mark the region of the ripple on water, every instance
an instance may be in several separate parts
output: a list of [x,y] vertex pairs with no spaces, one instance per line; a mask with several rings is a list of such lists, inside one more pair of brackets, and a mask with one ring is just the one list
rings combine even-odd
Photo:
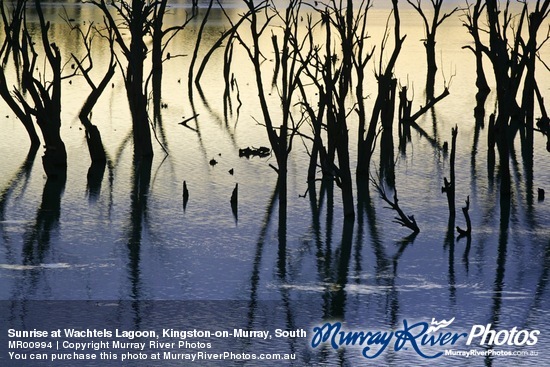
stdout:
[[0,269],[12,270],[21,271],[39,269],[67,269],[73,267],[67,263],[43,263],[45,264],[33,265],[10,264],[0,264]]

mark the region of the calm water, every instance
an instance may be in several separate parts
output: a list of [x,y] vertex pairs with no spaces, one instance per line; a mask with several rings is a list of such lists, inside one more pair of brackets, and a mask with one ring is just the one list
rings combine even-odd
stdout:
[[[320,194],[318,185],[319,214],[313,214],[306,193],[307,152],[300,140],[296,139],[289,166],[288,223],[286,230],[286,257],[281,259],[275,190],[276,174],[269,166],[276,158],[238,158],[239,147],[269,145],[265,131],[254,119],[261,119],[251,66],[240,48],[233,66],[243,106],[225,121],[223,112],[222,51],[216,52],[202,78],[203,98],[194,90],[192,104],[187,89],[187,71],[201,18],[193,20],[168,48],[172,55],[187,54],[165,64],[162,124],[157,126],[157,135],[170,154],[166,156],[156,141],[149,185],[139,207],[134,200],[138,186],[133,178],[130,118],[120,73],[115,76],[113,88],[108,88],[93,111],[93,121],[99,128],[111,162],[97,193],[90,193],[85,178],[90,163],[85,140],[77,115],[88,89],[84,80],[65,81],[62,136],[68,149],[68,178],[63,192],[48,189],[38,153],[31,168],[23,169],[29,141],[20,122],[2,101],[0,105],[0,201],[0,300],[212,300],[253,302],[278,301],[287,306],[269,321],[275,327],[286,328],[289,316],[295,324],[307,328],[325,318],[339,318],[359,327],[383,330],[399,324],[398,320],[456,319],[457,328],[492,322],[504,328],[541,329],[538,359],[444,359],[445,365],[508,365],[513,363],[538,365],[547,360],[549,291],[550,210],[547,202],[529,196],[540,186],[549,190],[550,166],[544,138],[536,134],[532,185],[527,184],[519,143],[512,159],[512,200],[508,211],[499,204],[498,178],[488,175],[486,145],[487,129],[476,130],[473,114],[475,103],[474,57],[461,47],[471,41],[455,15],[438,32],[438,65],[448,81],[452,77],[451,94],[417,122],[441,145],[450,139],[452,126],[459,126],[456,163],[457,225],[465,226],[459,209],[470,194],[473,232],[470,243],[447,231],[447,198],[440,192],[444,177],[449,175],[449,157],[414,130],[405,155],[396,152],[396,184],[402,209],[416,217],[422,232],[410,239],[408,230],[391,222],[394,215],[372,189],[368,200],[358,207],[351,237],[344,232],[340,194],[336,186],[333,202]],[[420,18],[404,3],[402,33],[408,35],[396,69],[397,78],[415,90],[415,111],[424,99],[425,63]],[[300,364],[353,365],[364,363],[359,353],[348,351],[341,353],[312,351],[297,342],[286,347],[299,350]],[[79,43],[57,16],[63,3],[52,3],[46,8],[55,41],[67,56]],[[214,10],[203,37],[201,50],[203,54],[227,26],[219,9]],[[386,20],[386,4],[375,5],[370,17],[372,44],[379,44]],[[65,8],[77,22],[101,21],[101,16],[93,6],[72,3]],[[409,353],[389,353],[377,362],[395,366],[411,363]],[[108,52],[98,39],[94,53],[98,75],[107,64]],[[539,68],[539,86],[546,99],[550,99],[550,75]],[[356,124],[353,113],[349,124],[352,167],[355,159]],[[235,183],[239,184],[238,220],[234,217],[229,201]],[[181,4],[172,8],[168,24],[183,18],[187,8]],[[367,83],[369,111],[377,89],[371,76]],[[177,123],[198,113],[194,132]],[[182,203],[182,182],[186,180],[191,197],[184,211]],[[248,324],[258,325],[265,321],[253,312],[247,312]],[[271,81],[272,60],[265,62],[265,81]],[[238,1],[227,3],[233,17],[240,13]],[[443,75],[439,73],[435,93],[443,89]],[[489,95],[486,110],[494,110],[494,94]],[[271,92],[273,111],[278,109],[275,88]],[[266,54],[272,56],[269,38],[265,38]],[[541,51],[543,59],[549,60],[548,46]],[[219,162],[214,167],[208,163],[213,157]],[[55,203],[44,210],[47,199]]]

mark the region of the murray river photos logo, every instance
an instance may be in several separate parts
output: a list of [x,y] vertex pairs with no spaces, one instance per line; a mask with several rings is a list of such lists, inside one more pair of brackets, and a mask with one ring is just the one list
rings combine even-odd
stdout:
[[430,359],[437,358],[445,354],[445,350],[463,342],[468,346],[482,346],[486,347],[501,346],[532,346],[537,343],[540,330],[519,330],[516,326],[508,330],[493,330],[492,324],[480,325],[475,325],[467,332],[452,332],[447,329],[454,322],[455,318],[438,321],[432,319],[431,323],[425,322],[410,323],[406,320],[402,320],[402,328],[390,331],[351,331],[345,330],[341,322],[329,322],[313,328],[313,336],[311,342],[311,347],[316,348],[326,344],[336,350],[343,347],[354,346],[360,347],[362,356],[369,359],[373,359],[379,356],[387,350],[392,348],[396,352],[404,350],[412,350],[421,357]]

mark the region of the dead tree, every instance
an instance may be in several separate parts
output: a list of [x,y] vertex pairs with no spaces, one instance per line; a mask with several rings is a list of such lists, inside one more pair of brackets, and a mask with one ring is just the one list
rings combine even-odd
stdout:
[[441,24],[458,10],[457,6],[449,12],[441,14],[441,9],[443,4],[443,0],[430,0],[433,9],[432,18],[428,20],[428,17],[422,8],[422,0],[406,0],[416,10],[423,20],[425,35],[423,42],[426,51],[427,65],[426,96],[426,103],[430,102],[434,97],[435,91],[435,79],[438,67],[437,68],[436,55],[436,37],[437,29]]
[[[50,28],[50,23],[45,20],[40,2],[36,0],[34,4],[38,15],[40,26],[40,40],[45,56],[45,64],[49,69],[48,76],[51,80],[46,80],[47,75],[36,76],[36,70],[38,55],[34,46],[36,41],[31,34],[25,21],[24,24],[21,45],[21,57],[23,62],[20,89],[16,88],[13,92],[18,102],[27,116],[33,115],[41,131],[44,142],[45,150],[42,160],[44,169],[48,178],[64,177],[66,175],[67,157],[65,146],[60,134],[61,124],[61,84],[62,76],[61,53],[56,44],[50,41],[48,33]],[[10,107],[14,108],[13,103]],[[24,124],[28,123],[27,119]]]
[[407,86],[402,86],[399,92],[399,96],[398,119],[399,149],[402,154],[406,154],[406,147],[408,142],[411,141],[411,133],[410,124],[405,122],[410,119],[412,108],[412,100],[409,100],[407,96],[408,88]]
[[162,104],[162,96],[161,91],[163,71],[163,65],[165,61],[179,57],[184,55],[174,55],[166,52],[167,47],[177,34],[184,29],[192,17],[186,16],[182,24],[164,28],[164,17],[167,12],[167,0],[159,0],[152,10],[151,33],[151,41],[152,45],[151,56],[151,70],[149,78],[152,80],[152,95],[154,115],[156,117],[160,116],[160,112]]
[[[92,0],[91,3],[95,5],[103,12],[109,27],[115,33],[115,40],[121,50],[126,62],[125,71],[121,61],[117,59],[123,74],[127,96],[132,118],[132,127],[134,143],[134,154],[137,159],[144,158],[152,158],[153,152],[147,107],[148,105],[145,68],[145,61],[149,52],[145,42],[146,37],[153,32],[154,17],[159,15],[158,11],[164,1],[155,1],[151,2],[142,0],[123,1],[109,2],[119,19],[115,19],[110,10],[105,0]],[[123,35],[125,28],[129,33],[129,39]],[[117,53],[112,48],[111,53]]]
[[4,1],[0,6],[0,16],[1,16],[4,29],[4,33],[5,39],[0,50],[0,59],[2,59],[2,66],[7,64],[10,53],[13,55],[14,62],[17,68],[19,66],[20,60],[21,35],[24,18],[24,14],[27,3],[27,1],[16,0],[18,1],[11,1],[12,5],[11,10],[11,16],[8,16],[7,9]]
[[485,102],[490,90],[486,77],[483,65],[483,54],[485,51],[485,47],[481,41],[479,20],[483,12],[486,5],[482,0],[476,0],[473,5],[466,1],[467,6],[463,11],[463,25],[472,37],[474,42],[472,45],[463,46],[463,49],[468,49],[472,51],[476,60],[476,86],[478,90],[476,94],[476,101],[475,116],[483,116],[485,108],[484,107]]
[[[324,176],[332,180],[333,174],[333,162],[328,163],[328,156],[326,147],[324,145],[322,135],[326,128],[326,124],[324,123],[327,100],[322,74],[326,63],[325,55],[323,55],[322,47],[316,43],[313,36],[319,23],[319,21],[313,21],[313,16],[309,13],[306,17],[306,22],[305,26],[308,37],[309,62],[306,64],[304,55],[298,54],[301,63],[305,65],[304,72],[304,80],[298,79],[298,86],[300,91],[301,99],[300,103],[306,120],[310,126],[314,137],[308,138],[313,142],[309,151],[309,163],[307,179],[308,183],[311,184],[316,180],[316,172],[320,168]],[[307,89],[304,84],[311,84],[315,93],[311,93],[311,90]],[[321,21],[324,22],[324,17]]]
[[[325,24],[325,60],[321,71],[325,92],[324,96],[327,116],[328,161],[333,162],[336,153],[338,160],[338,167],[334,166],[336,183],[341,188],[344,213],[346,217],[354,217],[355,213],[349,155],[349,140],[347,118],[348,112],[347,97],[352,88],[352,78],[354,63],[354,46],[357,41],[357,29],[362,23],[361,18],[366,22],[366,18],[364,3],[360,6],[357,20],[354,13],[353,1],[348,0],[344,8],[343,2],[332,1],[330,5],[321,13]],[[336,52],[332,49],[337,43],[341,46]],[[364,32],[359,41],[363,42],[366,36]],[[365,26],[362,31],[366,32]]]
[[[26,130],[31,144],[30,149],[36,151],[40,145],[40,140],[35,128],[33,118],[32,109],[28,108],[27,104],[19,102],[15,95],[17,91],[17,86],[13,91],[8,88],[4,66],[0,66],[0,95],[21,122]],[[4,46],[9,40],[7,37],[4,42]],[[2,47],[2,51],[7,48]],[[20,57],[19,55],[14,57]],[[2,56],[1,52],[0,56]]]
[[369,176],[371,158],[374,151],[374,147],[378,129],[378,120],[383,117],[386,121],[385,125],[389,127],[391,115],[393,120],[393,111],[395,107],[395,90],[396,82],[394,76],[394,68],[406,36],[401,36],[400,29],[400,18],[398,4],[398,0],[392,0],[394,25],[394,49],[386,65],[383,65],[383,55],[387,44],[389,28],[389,18],[381,45],[379,64],[376,73],[376,77],[378,84],[378,92],[372,112],[369,124],[366,131],[359,130],[357,166],[356,173],[358,178]]
[[[357,105],[355,109],[358,116],[358,140],[357,144],[358,150],[358,157],[366,157],[371,155],[374,147],[374,140],[370,144],[364,141],[364,135],[366,131],[366,127],[367,121],[366,117],[365,100],[366,98],[364,90],[365,70],[368,63],[374,54],[375,46],[367,51],[366,45],[366,41],[368,37],[367,30],[367,19],[368,11],[372,5],[370,0],[366,2],[362,2],[358,11],[354,27],[355,31],[354,39],[354,48],[352,54],[352,59],[357,77],[357,81],[355,90],[357,101]],[[366,149],[370,149],[372,151],[367,154]]]
[[466,200],[466,206],[462,208],[462,211],[465,218],[466,224],[466,229],[463,229],[458,226],[456,227],[457,231],[458,232],[460,237],[466,236],[470,236],[472,228],[471,227],[471,220],[469,214],[469,204],[470,206],[469,195]]
[[[363,52],[366,35],[366,14],[371,2],[362,2],[356,12],[352,1],[342,2],[330,1],[321,8],[315,8],[320,17],[320,22],[313,23],[311,15],[307,17],[307,33],[309,62],[302,54],[300,62],[305,66],[305,74],[314,88],[317,101],[313,101],[302,82],[298,83],[302,97],[301,104],[313,130],[313,134],[308,175],[308,182],[314,180],[318,160],[324,177],[333,180],[341,188],[344,215],[349,218],[354,217],[355,213],[349,155],[349,140],[347,119],[354,106],[348,106],[347,96],[353,88],[352,77],[357,66],[363,69],[372,55]],[[323,26],[324,40],[319,42],[313,38],[318,26]],[[323,143],[322,132],[326,130],[326,147]]]
[[[495,75],[498,106],[493,132],[496,145],[498,149],[501,174],[501,194],[506,196],[510,194],[510,180],[508,134],[510,120],[513,114],[517,115],[519,108],[515,99],[515,92],[519,86],[519,80],[524,69],[518,64],[518,60],[516,56],[510,56],[508,48],[508,33],[512,19],[509,8],[510,2],[506,2],[505,12],[501,12],[498,2],[495,0],[487,0],[487,7],[488,21],[489,27],[490,45],[485,51],[491,61]],[[521,15],[521,23],[523,23],[524,15]],[[518,45],[513,46],[513,50],[517,50]],[[502,14],[502,26],[499,15]]]
[[[189,68],[188,73],[188,89],[190,94],[192,93],[193,77],[193,71],[194,67],[198,54],[202,37],[203,32],[208,20],[210,12],[212,8],[213,4],[213,0],[210,0],[207,9],[200,26],[198,31],[197,38],[194,49]],[[196,85],[200,90],[200,84],[196,83]]]
[[388,198],[386,191],[379,177],[376,180],[371,174],[370,178],[370,182],[372,183],[382,199],[389,205],[389,208],[397,212],[398,216],[394,218],[393,222],[401,225],[410,229],[415,233],[419,233],[420,230],[413,215],[407,216],[404,212],[400,207],[398,202],[397,191],[396,187],[392,190],[394,190],[393,201]]
[[[498,106],[494,127],[495,140],[499,155],[499,162],[501,182],[501,195],[508,196],[510,192],[509,146],[518,127],[525,124],[525,115],[531,114],[532,102],[534,91],[534,63],[537,47],[536,32],[549,13],[550,0],[537,1],[535,11],[529,14],[527,1],[523,3],[521,13],[517,16],[511,13],[510,4],[508,0],[502,10],[498,1],[494,0],[486,0],[486,7],[488,19],[489,46],[484,48],[484,50],[492,64],[495,77]],[[526,83],[523,96],[522,109],[518,103],[516,97],[524,79]],[[525,41],[522,36],[524,27],[527,21],[529,29],[529,41]],[[532,134],[532,119],[525,128]]]
[[[293,102],[293,93],[297,89],[298,81],[304,65],[298,62],[296,55],[303,43],[298,41],[298,29],[300,1],[296,0],[290,1],[283,15],[276,8],[269,9],[267,0],[256,4],[251,0],[244,0],[250,15],[249,20],[249,27],[251,42],[246,42],[239,29],[235,32],[235,37],[244,48],[251,62],[253,67],[260,106],[262,113],[263,121],[271,147],[277,161],[277,166],[279,198],[279,223],[286,227],[287,191],[287,171],[288,157],[291,151],[293,139],[299,127],[293,117],[291,109]],[[262,68],[261,39],[264,32],[276,16],[282,23],[281,29],[283,36],[280,52],[281,64],[281,77],[278,89],[282,112],[281,124],[278,128],[274,123],[265,92]],[[265,18],[262,22],[259,18],[259,13],[263,13]]]
[[[545,37],[540,43],[536,40],[541,26],[550,14],[550,0],[537,0],[535,4],[535,9],[530,12],[527,18],[528,36],[527,41],[520,42],[522,49],[523,58],[525,59],[525,66],[526,70],[521,103],[522,118],[524,118],[525,134],[524,132],[525,140],[524,148],[532,154],[534,129],[534,111],[536,90],[538,89],[535,77],[536,62],[539,54],[540,47],[550,39],[550,26]],[[528,8],[528,4],[526,0],[523,5]],[[519,34],[515,37],[520,37],[523,35]],[[541,107],[541,111],[544,111],[544,107]]]
[[[92,79],[90,73],[94,66],[92,55],[92,46],[95,35],[100,34],[93,23],[89,24],[87,28],[83,30],[79,25],[73,25],[68,17],[64,17],[72,32],[77,32],[85,51],[84,55],[80,57],[71,53],[73,59],[80,74],[86,81],[91,89],[90,93],[86,99],[79,113],[79,118],[85,129],[88,148],[93,167],[102,167],[101,172],[102,172],[107,160],[99,129],[91,122],[90,117],[93,108],[114,75],[116,66],[115,55],[111,52],[109,63],[104,75],[97,86]],[[113,48],[114,38],[114,34],[111,29],[105,36],[111,50]]]
[[449,210],[450,222],[454,223],[455,218],[456,214],[455,209],[455,186],[456,188],[455,179],[455,166],[456,146],[456,142],[458,131],[458,127],[456,126],[452,130],[452,135],[451,152],[449,164],[450,166],[450,179],[448,180],[444,176],[444,185],[442,188],[442,193],[445,193],[447,197]]
[[[219,48],[222,47],[224,41],[228,38],[231,40],[227,42],[232,44],[232,38],[234,37],[237,30],[241,25],[243,23],[248,20],[251,14],[249,10],[248,12],[240,16],[238,20],[234,23],[230,20],[228,15],[226,14],[226,18],[231,22],[231,26],[228,30],[224,31],[218,39],[217,39],[203,58],[197,72],[195,76],[194,82],[197,87],[200,88],[200,80],[208,62],[213,53]],[[220,4],[222,10],[225,14],[225,11],[219,2],[217,3]]]

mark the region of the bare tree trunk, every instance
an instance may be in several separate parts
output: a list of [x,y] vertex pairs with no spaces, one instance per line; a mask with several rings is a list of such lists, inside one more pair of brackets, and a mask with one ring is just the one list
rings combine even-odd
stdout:
[[[192,87],[193,83],[193,71],[194,67],[198,54],[203,32],[207,22],[211,9],[213,5],[213,0],[209,0],[209,4],[203,19],[200,26],[197,36],[197,40],[196,40],[194,49],[189,68],[188,73],[188,91],[191,95],[193,91]],[[198,88],[200,88],[200,84],[198,82],[199,76],[197,76],[195,83]]]
[[454,227],[455,215],[456,217],[455,202],[455,189],[456,185],[455,176],[455,166],[456,146],[456,142],[458,131],[458,127],[456,126],[452,130],[452,134],[451,153],[449,162],[450,168],[450,179],[444,178],[444,185],[442,188],[442,192],[446,193],[447,198],[448,202],[449,212],[449,223],[451,223],[450,227]]
[[426,104],[434,98],[435,88],[435,84],[436,74],[438,69],[436,59],[436,54],[435,47],[436,43],[435,38],[435,34],[431,33],[433,34],[429,34],[424,44],[426,50],[427,64],[426,90]]
[[[550,6],[550,0],[546,0],[541,4],[540,0],[536,4],[536,9],[528,17],[528,30],[529,38],[526,44],[523,42],[523,51],[526,68],[526,72],[523,91],[521,108],[524,121],[524,125],[525,129],[523,146],[524,158],[527,154],[528,161],[532,161],[534,138],[534,116],[535,94],[536,83],[535,74],[537,54],[538,50],[537,41],[537,34],[542,23],[549,14]],[[548,41],[548,34],[547,37],[543,42]]]
[[163,64],[163,43],[164,33],[162,29],[167,0],[161,0],[157,9],[155,7],[155,14],[152,27],[152,49],[151,53],[152,65],[152,88],[153,108],[153,112],[155,119],[160,116],[162,104],[162,86]]
[[394,151],[393,134],[393,124],[396,100],[397,79],[391,78],[389,88],[385,92],[384,102],[381,111],[382,132],[380,146],[380,176],[391,188],[395,187]]
[[434,98],[435,92],[435,79],[438,67],[437,68],[436,55],[436,37],[437,29],[444,21],[455,13],[459,8],[457,6],[448,13],[441,14],[441,9],[443,4],[443,0],[430,0],[433,10],[433,15],[430,21],[422,8],[421,0],[406,0],[418,13],[422,18],[425,30],[426,37],[423,42],[426,50],[427,66],[426,95],[426,103],[428,103]]
[[37,149],[40,145],[40,140],[36,131],[33,120],[31,112],[18,104],[10,91],[7,87],[7,83],[4,71],[4,68],[0,66],[0,95],[21,122],[25,128],[29,137],[31,144],[31,149]]
[[[45,148],[45,152],[42,158],[44,169],[49,179],[66,175],[67,157],[65,146],[60,134],[61,122],[61,55],[59,49],[55,43],[51,43],[48,37],[48,31],[51,23],[45,21],[40,2],[35,0],[35,6],[40,20],[42,45],[49,65],[53,74],[51,84],[47,88],[34,78],[33,73],[34,62],[37,56],[32,45],[32,40],[27,28],[25,28],[25,40],[23,47],[28,49],[23,51],[24,69],[22,82],[34,101],[34,111],[36,115],[36,121],[43,135]],[[31,51],[33,55],[32,62],[28,56]]]
[[[368,177],[369,175],[371,158],[374,150],[374,144],[376,139],[378,122],[387,99],[390,94],[395,64],[399,55],[406,36],[401,37],[400,32],[400,18],[398,4],[398,0],[392,0],[394,24],[394,49],[384,70],[383,71],[381,62],[377,72],[378,91],[366,135],[360,133],[359,142],[356,175],[359,177]],[[381,50],[381,55],[383,55],[384,49],[384,44]]]
[[86,100],[79,114],[79,118],[86,130],[86,138],[92,164],[106,164],[106,156],[100,133],[97,126],[93,125],[89,118],[92,109],[114,75],[116,65],[112,62],[104,77],[98,86],[96,87],[92,85],[92,91]]
[[[294,125],[292,114],[293,94],[299,84],[299,77],[305,65],[298,65],[298,44],[293,35],[297,35],[298,17],[300,2],[296,0],[290,1],[283,16],[274,8],[274,14],[265,13],[266,19],[262,26],[258,21],[258,12],[267,9],[267,1],[256,4],[251,0],[245,0],[250,16],[250,28],[252,44],[248,45],[237,32],[235,36],[245,49],[253,65],[260,106],[269,141],[276,158],[278,167],[276,169],[278,176],[279,206],[279,220],[280,228],[286,228],[287,202],[287,175],[288,157],[292,148],[292,140],[299,127]],[[276,15],[283,23],[282,30],[284,35],[281,47],[277,52],[281,52],[281,84],[279,89],[280,93],[282,116],[281,124],[278,128],[274,126],[264,89],[261,65],[260,39],[267,26]]]
[[[151,158],[153,154],[149,118],[147,109],[148,105],[146,75],[144,69],[148,51],[144,38],[153,31],[156,16],[162,16],[159,12],[165,4],[165,0],[154,2],[139,0],[115,2],[110,3],[116,10],[118,16],[122,18],[123,25],[128,27],[130,37],[129,46],[121,30],[120,21],[114,19],[104,0],[92,0],[93,4],[99,7],[107,20],[109,28],[114,32],[116,42],[119,46],[127,62],[124,78],[126,91],[132,118],[132,124],[134,144],[134,154],[136,158]],[[159,54],[158,38],[156,39],[155,66],[158,78],[159,56],[162,63],[162,54]],[[157,28],[162,24],[161,18],[156,24]],[[162,37],[169,31],[162,31]]]
[[463,25],[467,28],[474,41],[474,46],[465,46],[462,48],[468,48],[474,53],[476,61],[476,86],[478,89],[478,94],[487,95],[490,90],[485,74],[483,64],[483,53],[486,49],[481,41],[480,34],[479,19],[485,7],[482,0],[476,0],[476,2],[473,6],[473,10],[469,5],[464,11],[464,15],[467,21],[463,21]]
[[144,89],[144,63],[146,56],[147,48],[144,42],[144,36],[143,32],[144,24],[147,20],[144,8],[145,4],[143,0],[133,0],[129,27],[131,39],[128,58],[128,64],[125,83],[132,118],[134,145],[134,153],[137,158],[144,157],[152,157],[153,153],[150,129],[147,110],[147,98]]

